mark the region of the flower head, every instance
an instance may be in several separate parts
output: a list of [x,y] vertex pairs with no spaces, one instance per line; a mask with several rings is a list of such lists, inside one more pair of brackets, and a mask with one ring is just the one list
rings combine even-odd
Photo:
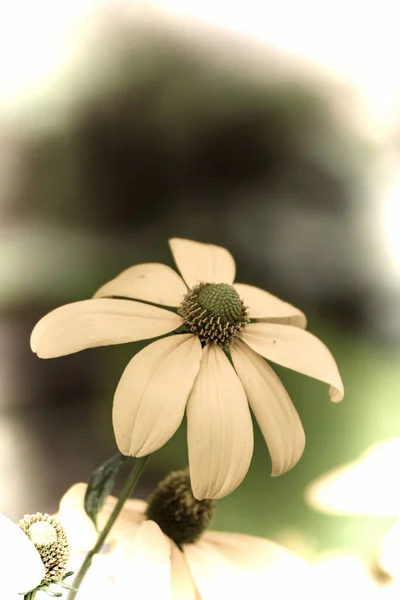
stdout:
[[56,519],[48,514],[37,513],[32,515],[26,515],[19,521],[18,525],[20,528],[33,543],[38,551],[45,568],[45,575],[43,579],[46,582],[53,583],[61,580],[66,573],[66,569],[69,557],[69,544],[64,529]]
[[[285,600],[301,588],[309,594],[311,581],[309,567],[305,562],[274,542],[246,535],[206,531],[209,519],[198,518],[199,514],[211,514],[214,505],[207,500],[199,501],[192,495],[187,472],[175,472],[168,476],[155,490],[147,503],[129,499],[116,523],[117,529],[111,530],[107,542],[108,554],[100,556],[104,578],[113,578],[113,598],[127,598],[137,595],[144,600],[215,600],[221,597],[263,599],[271,596],[276,600]],[[88,531],[94,526],[84,514],[84,496],[86,488],[85,484],[77,484],[70,489],[62,500],[58,517],[65,525],[70,539],[77,539],[85,518]],[[117,500],[109,497],[99,516],[101,522],[105,519]],[[193,537],[193,524],[197,521],[198,532]],[[75,519],[80,527],[73,527]]]
[[123,454],[138,457],[148,455],[163,446],[178,429],[186,409],[188,424],[188,443],[191,480],[194,494],[198,499],[224,497],[239,485],[247,473],[253,452],[253,434],[250,407],[254,414],[268,446],[272,461],[272,475],[280,475],[291,469],[303,454],[305,435],[299,416],[283,385],[265,359],[330,384],[330,398],[336,402],[343,398],[343,385],[334,359],[324,344],[305,329],[306,319],[302,312],[265,291],[245,284],[235,283],[235,263],[230,253],[222,247],[175,238],[170,241],[170,247],[183,279],[170,267],[160,264],[141,264],[128,269],[99,289],[93,299],[60,307],[43,318],[32,331],[31,348],[41,358],[51,358],[98,346],[131,342],[165,335],[135,355],[126,368],[116,389],[113,410],[113,422],[117,444]]

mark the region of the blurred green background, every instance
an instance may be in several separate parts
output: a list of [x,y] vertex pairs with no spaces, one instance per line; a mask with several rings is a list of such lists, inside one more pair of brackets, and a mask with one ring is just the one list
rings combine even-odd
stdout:
[[[308,439],[304,456],[291,473],[272,479],[269,455],[256,425],[254,458],[246,480],[230,497],[220,501],[214,528],[251,533],[276,539],[307,557],[332,548],[354,550],[374,559],[392,519],[340,518],[315,513],[304,503],[304,487],[319,475],[354,458],[373,442],[399,434],[400,277],[395,268],[375,209],[381,202],[379,175],[386,151],[368,135],[355,130],[337,105],[351,103],[351,92],[315,75],[305,77],[265,48],[258,55],[257,71],[229,56],[235,38],[218,47],[202,31],[196,43],[159,22],[136,25],[118,18],[99,27],[66,71],[60,73],[53,87],[15,116],[1,116],[0,168],[0,510],[16,520],[25,512],[55,511],[60,497],[73,482],[86,479],[92,470],[115,451],[110,415],[114,388],[130,357],[144,344],[102,348],[51,361],[41,361],[29,352],[29,334],[36,321],[55,306],[90,297],[102,283],[133,263],[154,261],[173,265],[167,246],[168,237],[179,236],[226,246],[237,259],[238,281],[260,286],[307,312],[310,330],[328,345],[338,362],[347,393],[341,405],[330,404],[325,386],[282,368],[276,368],[300,413]],[[143,498],[166,471],[187,465],[186,423],[170,442],[154,456],[137,492]]]

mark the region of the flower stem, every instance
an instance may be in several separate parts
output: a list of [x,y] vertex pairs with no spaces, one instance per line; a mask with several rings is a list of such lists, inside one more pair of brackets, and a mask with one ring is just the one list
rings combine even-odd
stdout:
[[104,528],[99,535],[97,540],[94,546],[87,554],[74,580],[73,585],[74,589],[69,591],[67,600],[74,600],[79,590],[79,588],[91,564],[93,558],[101,549],[113,525],[127,500],[135,488],[138,481],[143,472],[151,455],[135,459],[134,465],[127,479],[120,496]]

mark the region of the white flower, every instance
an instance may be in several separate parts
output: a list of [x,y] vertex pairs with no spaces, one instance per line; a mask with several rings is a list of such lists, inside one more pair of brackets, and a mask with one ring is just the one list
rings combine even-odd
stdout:
[[367,561],[356,555],[335,552],[323,555],[313,565],[317,585],[321,588],[321,596],[326,600],[353,600],[357,598],[364,600],[398,600],[400,591],[399,583],[391,580],[378,572],[374,572],[373,566]]
[[[375,516],[395,516],[400,517],[400,483],[396,475],[400,459],[400,437],[385,440],[369,447],[358,459],[336,468],[320,477],[308,486],[306,493],[306,497],[309,504],[316,509],[326,513],[340,515]],[[382,570],[400,580],[400,520],[397,520],[383,540],[379,562]]]
[[306,496],[308,502],[312,507],[327,513],[339,515],[390,516],[400,516],[400,483],[398,478],[394,475],[397,471],[400,460],[400,437],[398,438],[391,438],[373,445],[366,450],[360,457],[353,461],[338,467],[319,477],[307,487]]
[[[312,584],[310,567],[305,562],[274,542],[246,535],[205,531],[196,543],[182,544],[181,550],[168,536],[164,535],[158,525],[145,517],[146,503],[138,500],[128,500],[116,523],[116,528],[111,530],[106,545],[111,553],[99,557],[105,582],[112,577],[114,582],[112,596],[118,600],[139,597],[143,600],[220,600],[224,598],[240,598],[286,600],[297,593],[311,599]],[[80,535],[89,541],[89,532],[94,533],[94,528],[84,512],[83,506],[86,484],[76,484],[63,497],[57,518],[65,527],[73,549],[75,544],[81,549]],[[99,527],[103,526],[116,502],[115,498],[109,497],[99,516]],[[82,599],[91,598],[89,585],[85,585],[86,595],[82,593]],[[102,573],[96,568],[99,578]],[[91,581],[95,578],[89,573]]]
[[[281,382],[264,358],[330,384],[330,397],[335,402],[343,399],[343,385],[335,362],[330,352],[320,340],[305,330],[306,318],[299,310],[262,290],[245,284],[235,283],[235,263],[229,252],[221,247],[175,238],[170,241],[170,247],[183,279],[173,270],[162,264],[141,264],[128,269],[102,287],[92,299],[60,307],[43,318],[32,331],[31,348],[42,358],[57,357],[97,346],[138,341],[179,331],[179,335],[171,335],[155,341],[133,357],[124,372],[116,390],[113,409],[113,423],[118,447],[123,454],[139,457],[147,455],[161,448],[178,429],[186,409],[188,424],[188,442],[190,471],[194,494],[198,499],[224,497],[239,485],[247,473],[253,452],[253,433],[249,404],[258,422],[271,454],[273,475],[283,474],[295,465],[303,453],[305,442],[304,430],[297,412]],[[178,312],[153,305],[178,308]]]
[[46,573],[45,567],[36,548],[33,543],[23,532],[19,527],[5,516],[0,514],[0,597],[5,600],[10,600],[18,597],[18,594],[25,594],[38,587],[44,578]]

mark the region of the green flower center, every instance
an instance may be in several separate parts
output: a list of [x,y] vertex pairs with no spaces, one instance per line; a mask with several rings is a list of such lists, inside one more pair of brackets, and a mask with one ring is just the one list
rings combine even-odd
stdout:
[[172,539],[178,546],[195,542],[211,522],[215,511],[215,502],[211,500],[200,500],[195,499],[192,492],[188,470],[172,472],[161,482],[149,497],[146,514],[149,520],[156,522],[165,535]]
[[65,574],[70,552],[67,538],[64,529],[58,521],[53,517],[47,514],[37,513],[38,514],[26,515],[19,521],[18,526],[32,541],[39,553],[46,570],[44,581],[49,583],[61,580]]
[[247,309],[239,295],[232,286],[224,283],[200,283],[189,290],[178,310],[183,319],[188,330],[198,336],[202,343],[216,343],[225,347],[240,336],[241,331],[249,322]]

